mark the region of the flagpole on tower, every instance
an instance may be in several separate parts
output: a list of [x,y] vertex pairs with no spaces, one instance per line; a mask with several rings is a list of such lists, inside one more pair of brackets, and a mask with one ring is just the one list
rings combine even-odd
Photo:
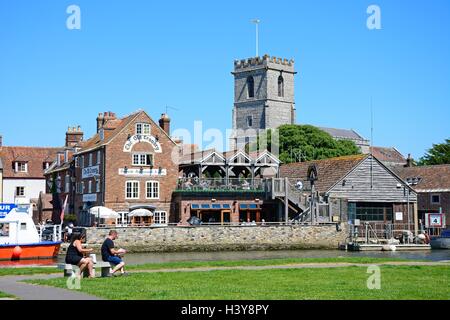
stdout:
[[258,29],[260,21],[259,19],[253,19],[251,22],[255,24],[256,30],[256,57],[259,57],[259,31]]

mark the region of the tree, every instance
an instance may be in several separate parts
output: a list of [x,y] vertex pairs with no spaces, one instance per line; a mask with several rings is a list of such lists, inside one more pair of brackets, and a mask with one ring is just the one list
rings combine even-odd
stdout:
[[437,144],[433,144],[432,148],[428,150],[428,151],[423,157],[419,159],[418,164],[419,165],[431,165],[446,164],[450,164],[450,139],[446,139],[444,143]]
[[[360,154],[360,151],[353,141],[345,140],[335,140],[332,136],[316,127],[309,125],[283,125],[278,128],[279,140],[279,159],[285,163],[308,161],[324,159],[341,156]],[[261,149],[261,145],[267,145],[267,150],[272,151],[272,143],[271,138],[272,134],[271,130],[267,130],[265,135],[258,138],[257,143],[249,148],[254,151],[257,148]]]

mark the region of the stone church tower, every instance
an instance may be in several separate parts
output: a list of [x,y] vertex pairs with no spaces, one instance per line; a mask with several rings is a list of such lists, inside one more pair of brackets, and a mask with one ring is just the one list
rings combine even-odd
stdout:
[[234,90],[233,127],[233,134],[231,138],[233,147],[236,145],[236,139],[242,137],[242,131],[256,132],[256,134],[252,133],[246,134],[246,142],[254,140],[259,131],[267,129],[274,129],[284,124],[295,124],[294,76],[296,73],[294,70],[294,61],[275,57],[270,57],[264,54],[263,58],[259,57],[240,60],[236,60],[234,64]]

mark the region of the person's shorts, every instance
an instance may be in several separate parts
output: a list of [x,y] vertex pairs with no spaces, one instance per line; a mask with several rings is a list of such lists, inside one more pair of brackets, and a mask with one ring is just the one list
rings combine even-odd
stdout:
[[108,258],[108,262],[113,264],[116,265],[117,265],[123,262],[122,259],[116,256],[111,256],[109,257]]

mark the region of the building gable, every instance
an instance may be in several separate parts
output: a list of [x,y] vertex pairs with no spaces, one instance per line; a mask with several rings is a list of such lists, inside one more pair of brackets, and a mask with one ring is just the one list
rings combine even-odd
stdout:
[[342,178],[328,190],[327,194],[331,197],[342,198],[348,199],[348,201],[357,202],[399,202],[416,201],[417,197],[416,193],[403,181],[391,171],[388,169],[375,158],[369,156],[352,169],[347,175]]

